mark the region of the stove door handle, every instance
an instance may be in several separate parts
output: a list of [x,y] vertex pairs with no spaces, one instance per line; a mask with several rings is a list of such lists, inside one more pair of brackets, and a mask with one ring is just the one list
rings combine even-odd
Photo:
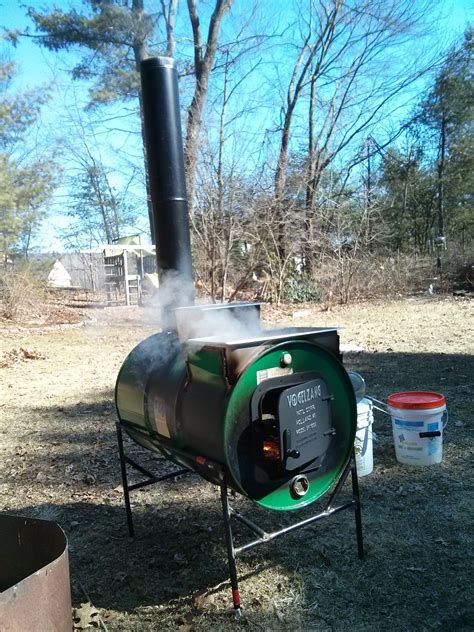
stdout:
[[292,438],[290,429],[286,429],[283,434],[283,442],[284,450],[283,450],[285,458],[292,458],[296,459],[300,457],[300,453],[297,449],[292,449],[291,440]]

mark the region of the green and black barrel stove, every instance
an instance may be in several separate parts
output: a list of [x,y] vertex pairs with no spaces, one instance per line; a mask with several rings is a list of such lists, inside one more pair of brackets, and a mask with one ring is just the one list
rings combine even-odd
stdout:
[[[259,304],[193,305],[193,278],[176,71],[173,60],[161,57],[143,61],[141,71],[146,144],[158,264],[162,283],[167,289],[162,307],[162,331],[144,340],[129,354],[119,373],[116,386],[117,430],[129,531],[133,536],[129,491],[191,470],[220,487],[234,608],[237,614],[241,614],[235,557],[249,549],[347,508],[355,508],[358,555],[363,556],[360,504],[353,448],[357,422],[356,395],[342,362],[337,331],[331,328],[262,329]],[[243,495],[265,509],[287,512],[302,509],[328,493],[324,509],[279,530],[267,532],[229,505],[228,488]],[[159,453],[178,466],[177,471],[158,477],[124,454],[122,431],[139,444]],[[232,537],[232,518],[244,523],[257,538],[237,547]],[[352,498],[342,503],[336,499],[350,472],[352,480]],[[131,486],[127,480],[127,464],[146,476],[146,480]]]

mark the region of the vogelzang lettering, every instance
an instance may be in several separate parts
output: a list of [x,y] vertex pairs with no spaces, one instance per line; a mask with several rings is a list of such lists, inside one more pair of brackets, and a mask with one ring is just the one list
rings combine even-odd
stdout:
[[308,402],[321,396],[321,386],[319,383],[318,385],[308,388],[303,389],[297,392],[290,395],[286,395],[289,407],[294,407],[300,404],[304,404]]

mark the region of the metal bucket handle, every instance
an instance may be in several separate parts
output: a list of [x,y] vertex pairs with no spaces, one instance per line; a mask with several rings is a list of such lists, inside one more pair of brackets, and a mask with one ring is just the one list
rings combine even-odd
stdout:
[[[387,410],[387,405],[383,402],[367,394],[364,396],[373,402],[373,407],[373,408],[391,417],[390,413]],[[380,405],[378,407],[374,402],[375,402]]]

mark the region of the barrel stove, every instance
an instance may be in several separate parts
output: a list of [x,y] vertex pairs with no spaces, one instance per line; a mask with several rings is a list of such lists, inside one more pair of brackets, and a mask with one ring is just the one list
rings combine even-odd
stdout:
[[[116,386],[117,429],[129,530],[133,534],[129,497],[130,490],[174,476],[175,472],[158,478],[124,454],[122,430],[143,447],[156,451],[182,468],[178,472],[193,471],[220,487],[235,613],[240,613],[235,557],[243,551],[346,508],[355,507],[359,556],[363,552],[358,488],[353,448],[357,422],[356,401],[351,381],[341,361],[338,332],[333,328],[311,328],[263,329],[259,304],[195,305],[176,68],[172,59],[162,57],[145,60],[141,69],[146,148],[160,280],[165,289],[162,307],[162,331],[141,342],[128,356],[119,373]],[[323,511],[269,534],[229,506],[227,494],[228,487],[264,508],[280,511],[297,510],[314,502],[334,488]],[[259,537],[238,548],[233,543],[230,517],[237,518]],[[348,473],[352,472],[352,500],[334,505]],[[128,486],[126,464],[144,473],[146,481]]]

